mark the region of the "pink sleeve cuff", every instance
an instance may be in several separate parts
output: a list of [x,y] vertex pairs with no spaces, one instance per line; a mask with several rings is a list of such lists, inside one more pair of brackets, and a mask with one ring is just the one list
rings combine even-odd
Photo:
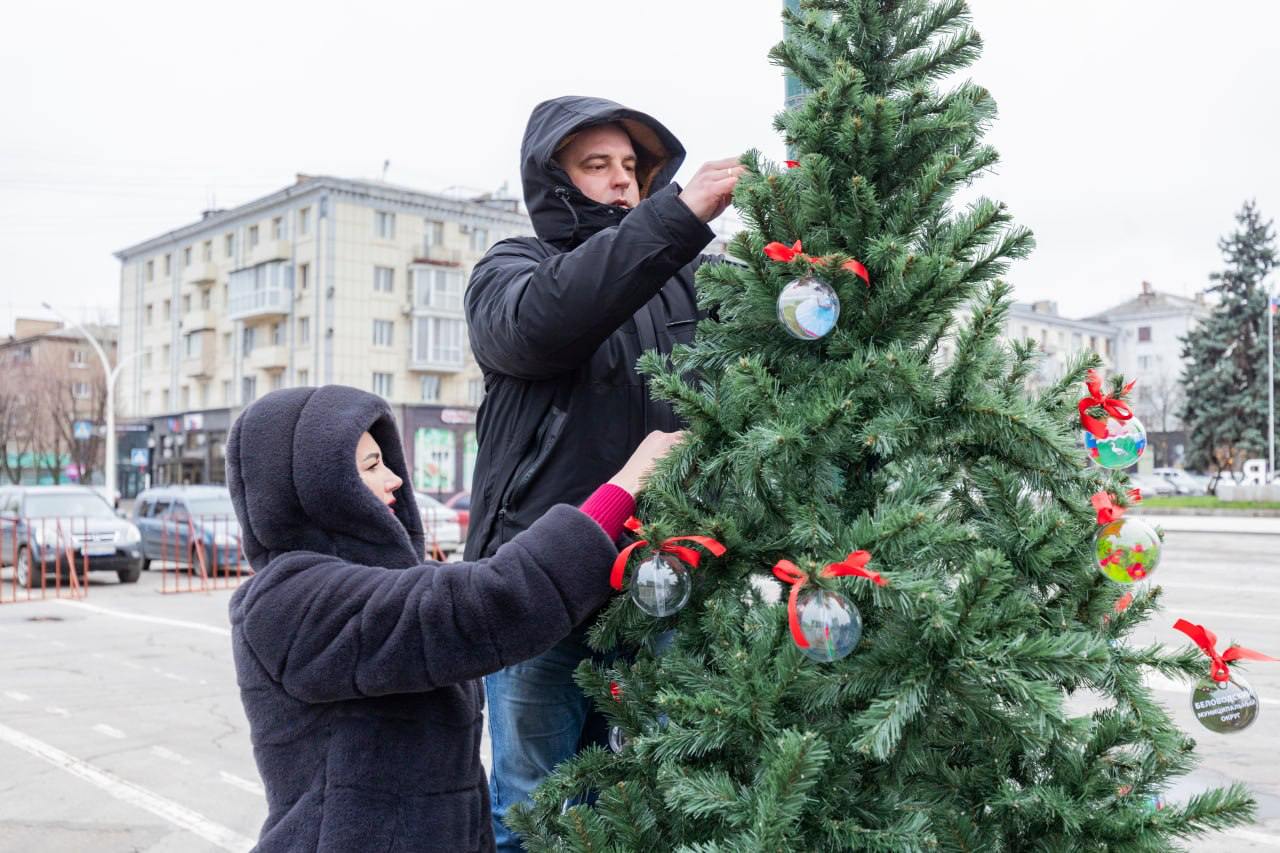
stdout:
[[580,507],[582,512],[597,522],[611,540],[616,540],[623,533],[625,521],[635,513],[636,503],[632,495],[624,489],[611,483],[606,483],[596,490]]

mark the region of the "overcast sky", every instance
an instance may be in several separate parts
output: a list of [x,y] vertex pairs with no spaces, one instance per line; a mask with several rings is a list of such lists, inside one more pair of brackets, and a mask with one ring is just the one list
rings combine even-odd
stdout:
[[[388,181],[427,190],[518,187],[518,146],[528,112],[537,101],[564,93],[600,94],[658,115],[691,152],[682,179],[700,162],[756,147],[776,158],[783,152],[770,121],[782,102],[783,83],[765,53],[781,37],[780,0],[573,2],[260,3],[231,0],[209,4],[123,1],[112,3],[27,2],[9,9],[0,45],[0,334],[11,332],[13,316],[41,316],[40,300],[48,299],[80,320],[117,312],[119,267],[111,252],[195,220],[210,201],[229,208],[291,183],[296,172],[377,178],[389,158]],[[1280,79],[1273,46],[1280,31],[1280,3],[1266,0],[1208,4],[1179,0],[1094,0],[1069,4],[999,0],[972,0],[974,18],[987,46],[971,77],[994,92],[1001,118],[988,138],[1003,154],[999,171],[980,185],[1037,234],[1038,250],[1010,272],[1019,299],[1055,298],[1066,315],[1092,314],[1136,292],[1144,278],[1159,288],[1190,296],[1220,264],[1216,243],[1245,198],[1255,197],[1268,217],[1280,212],[1280,169],[1275,155]]]

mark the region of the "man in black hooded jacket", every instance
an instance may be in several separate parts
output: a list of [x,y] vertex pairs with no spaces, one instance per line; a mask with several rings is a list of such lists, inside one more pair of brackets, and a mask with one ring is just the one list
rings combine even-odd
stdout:
[[[693,275],[713,234],[706,224],[725,210],[742,169],[734,158],[704,164],[683,190],[671,182],[686,153],[676,137],[652,117],[599,98],[563,97],[539,104],[532,112],[521,148],[524,197],[537,237],[502,240],[475,266],[465,297],[471,345],[485,376],[486,397],[478,416],[479,448],[472,495],[472,524],[464,556],[470,561],[489,555],[556,504],[579,502],[611,475],[651,430],[675,431],[681,426],[669,404],[650,399],[645,378],[635,373],[635,362],[646,349],[669,353],[676,343],[691,341],[698,318]],[[509,806],[525,800],[554,766],[576,753],[589,727],[590,705],[571,679],[575,667],[590,653],[580,631],[541,656],[486,678],[494,756],[490,787],[498,850],[519,850],[519,840],[501,822]]]

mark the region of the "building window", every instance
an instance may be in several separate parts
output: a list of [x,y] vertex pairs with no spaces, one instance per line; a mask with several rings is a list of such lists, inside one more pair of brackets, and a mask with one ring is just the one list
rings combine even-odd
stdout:
[[270,376],[269,384],[272,391],[281,389],[283,386],[283,372],[276,372]]
[[77,382],[72,384],[72,393],[75,398],[81,400],[88,399],[91,394],[91,387],[89,383],[81,382]]
[[232,333],[227,332],[223,334],[222,352],[230,354],[232,350]]
[[460,270],[422,267],[413,268],[413,299],[415,309],[420,309],[453,314],[462,312],[465,281],[463,274]]
[[207,310],[211,308],[212,299],[211,294],[211,290],[206,288],[201,291],[201,308]]
[[143,356],[143,366],[145,370],[151,370],[153,365],[152,351],[147,350]]
[[202,349],[202,334],[197,332],[184,335],[184,356],[189,359],[201,357]]
[[151,390],[144,390],[142,397],[143,412],[149,412],[151,409]]
[[1151,342],[1152,338],[1152,328],[1149,326],[1143,326],[1138,328],[1138,342]]
[[256,327],[245,327],[242,333],[242,355],[247,356],[252,352],[256,344]]
[[310,317],[300,317],[297,321],[297,341],[299,345],[308,345],[310,342]]
[[149,283],[154,281],[154,260],[148,260],[145,265],[145,280]]
[[392,384],[393,376],[391,373],[375,372],[372,375],[372,392],[386,398],[392,397]]
[[308,290],[309,282],[310,263],[301,263],[298,268],[298,275],[299,289],[302,291]]
[[171,254],[166,253],[163,257],[163,275],[167,277],[171,275]]
[[468,382],[468,403],[473,406],[479,406],[483,401],[485,394],[484,382],[483,379],[470,379]]
[[440,397],[441,381],[439,376],[429,375],[425,375],[421,377],[421,398],[422,402],[438,402]]
[[297,386],[309,386],[309,371],[306,369],[301,369],[297,371]]
[[152,304],[147,304],[145,310],[145,319],[146,325],[152,325],[154,321],[154,313]]
[[242,377],[242,394],[241,405],[247,405],[256,399],[256,377]]
[[427,249],[444,246],[444,223],[440,221],[430,220],[425,220],[425,229],[424,244]]
[[1072,353],[1081,351],[1083,344],[1083,338],[1081,334],[1077,333],[1073,333],[1072,338]]
[[191,311],[191,294],[184,294],[182,298],[183,313],[185,314]]
[[229,258],[233,257],[235,250],[235,233],[227,233],[224,237],[224,253],[225,257]]
[[471,234],[470,242],[472,251],[478,253],[483,253],[489,248],[489,233],[487,229],[483,228],[473,228]]
[[82,368],[86,366],[86,354],[84,350],[80,349],[72,349],[70,352],[70,364],[74,367]]
[[170,389],[164,389],[161,396],[162,410],[168,412],[170,408]]
[[248,233],[248,248],[251,250],[255,248],[259,245],[259,228],[257,225],[249,226]]
[[311,212],[309,206],[298,210],[298,231],[299,235],[308,235],[310,232],[310,224]]
[[283,323],[272,323],[271,330],[271,336],[272,344],[277,346],[285,344],[285,328]]
[[374,266],[374,292],[392,293],[394,285],[394,269],[389,267]]
[[271,227],[273,240],[280,240],[284,238],[283,225],[283,217],[273,217]]
[[202,249],[203,260],[206,262],[212,262],[213,256],[213,240],[208,240],[203,242]]
[[232,380],[224,380],[222,384],[222,400],[224,405],[231,405],[233,402],[232,396],[233,392],[233,384]]
[[1144,355],[1142,356],[1138,356],[1137,361],[1139,370],[1146,371],[1151,368],[1152,360],[1151,356]]
[[416,317],[414,327],[413,353],[415,362],[462,368],[465,331],[464,327],[465,321],[461,319],[434,317]]
[[171,348],[169,344],[163,344],[161,351],[161,356],[162,366],[167,367],[171,364]]
[[171,320],[171,300],[167,299],[163,303],[163,319],[167,322]]
[[183,262],[184,268],[191,266],[192,260],[192,246],[184,247],[183,254]]
[[393,321],[373,319],[372,336],[372,342],[373,346],[382,347],[391,347],[393,344],[393,334],[394,326]]
[[395,223],[395,213],[384,211],[375,211],[374,216],[375,236],[380,239],[389,240],[394,239]]
[[190,390],[189,386],[183,386],[181,389],[181,408],[185,410],[190,408]]

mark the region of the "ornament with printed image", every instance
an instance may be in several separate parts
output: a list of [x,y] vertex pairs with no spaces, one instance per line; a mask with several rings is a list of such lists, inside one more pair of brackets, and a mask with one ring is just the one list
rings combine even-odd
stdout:
[[[807,274],[789,282],[778,295],[776,306],[778,321],[791,336],[803,340],[815,340],[824,337],[834,329],[840,316],[840,300],[833,287],[827,282],[811,274]],[[788,264],[798,260],[821,266],[827,265],[827,258],[809,256],[802,251],[802,242],[797,239],[791,247],[777,241],[764,246],[764,254],[772,260]],[[849,259],[839,266],[863,279],[870,287],[869,273],[864,265],[855,259]]]
[[1255,691],[1241,675],[1232,671],[1228,665],[1230,661],[1247,660],[1276,662],[1276,659],[1250,649],[1233,645],[1220,655],[1216,649],[1217,635],[1202,626],[1180,618],[1173,627],[1190,637],[1211,661],[1209,677],[1199,680],[1192,690],[1191,706],[1198,722],[1210,731],[1221,734],[1229,734],[1242,731],[1252,725],[1260,714],[1261,704]]
[[1084,432],[1084,441],[1091,458],[1100,466],[1110,469],[1123,469],[1134,465],[1146,450],[1147,436],[1145,429],[1124,400],[1136,383],[1132,382],[1124,386],[1117,398],[1104,394],[1101,376],[1092,369],[1087,375],[1086,385],[1089,395],[1080,399],[1078,408]]
[[[781,560],[773,568],[774,575],[791,587],[788,603],[788,619],[793,641],[805,656],[820,663],[829,663],[843,658],[852,652],[860,640],[862,632],[862,620],[857,607],[837,592],[820,588],[804,589],[811,578],[790,561]],[[817,574],[821,578],[848,576],[863,577],[880,586],[886,586],[887,582],[879,573],[864,568],[872,556],[867,551],[854,551],[841,562],[829,564]]]
[[[1109,493],[1102,491],[1092,495],[1091,501],[1096,511],[1099,528],[1094,541],[1095,559],[1099,568],[1109,580],[1122,584],[1131,584],[1143,581],[1152,575],[1159,564],[1162,548],[1162,539],[1159,531],[1140,519],[1125,516],[1125,508],[1115,503]],[[1134,502],[1141,500],[1140,492],[1131,489],[1129,496]]]
[[[695,568],[699,565],[702,555],[698,550],[677,543],[688,542],[701,546],[718,558],[725,553],[725,547],[711,537],[687,535],[668,538],[659,544],[657,551],[639,565],[633,574],[630,586],[630,598],[641,610],[654,617],[670,616],[683,608],[688,601],[691,590],[691,581],[687,567]],[[629,545],[618,554],[611,573],[611,586],[617,590],[622,590],[628,561],[636,550],[649,544],[649,540],[641,539]],[[638,535],[642,533],[642,523],[632,516],[626,523],[626,529]]]
[[[629,738],[624,730],[620,725],[614,724],[610,728],[607,734],[607,742],[611,751],[616,754],[620,754],[629,743]],[[610,694],[615,702],[621,702],[621,688],[617,682],[613,680],[610,684]]]

